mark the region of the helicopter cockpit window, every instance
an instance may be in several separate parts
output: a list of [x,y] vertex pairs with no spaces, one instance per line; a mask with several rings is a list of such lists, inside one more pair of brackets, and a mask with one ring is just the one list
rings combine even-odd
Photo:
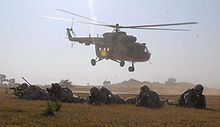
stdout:
[[145,52],[150,53],[147,47],[145,45]]

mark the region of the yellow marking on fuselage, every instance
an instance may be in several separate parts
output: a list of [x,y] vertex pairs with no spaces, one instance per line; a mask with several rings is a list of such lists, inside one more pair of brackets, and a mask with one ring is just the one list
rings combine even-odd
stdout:
[[102,57],[106,57],[108,54],[106,50],[101,50],[100,53]]

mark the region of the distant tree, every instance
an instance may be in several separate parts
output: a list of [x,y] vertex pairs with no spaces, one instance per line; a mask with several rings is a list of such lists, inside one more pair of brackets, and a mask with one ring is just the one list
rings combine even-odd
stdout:
[[14,85],[15,83],[15,79],[12,78],[12,79],[7,80],[9,86],[10,85]]
[[103,85],[107,85],[111,84],[111,82],[106,80],[103,82]]
[[0,85],[12,85],[16,84],[15,81],[15,79],[14,78],[10,79],[5,78],[7,77],[7,76],[3,74],[0,74]]
[[6,81],[6,75],[2,74],[0,74],[0,84],[3,84],[4,81]]
[[59,84],[64,86],[68,86],[72,85],[72,82],[67,79],[65,80],[62,79],[59,83]]
[[170,85],[175,85],[176,83],[176,79],[171,77],[172,78],[167,79],[169,80],[164,83]]

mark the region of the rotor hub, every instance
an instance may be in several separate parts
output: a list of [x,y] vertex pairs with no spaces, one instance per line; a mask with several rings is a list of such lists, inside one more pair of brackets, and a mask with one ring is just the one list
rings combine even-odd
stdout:
[[118,22],[115,26],[115,31],[117,32],[121,31],[119,29],[119,24]]

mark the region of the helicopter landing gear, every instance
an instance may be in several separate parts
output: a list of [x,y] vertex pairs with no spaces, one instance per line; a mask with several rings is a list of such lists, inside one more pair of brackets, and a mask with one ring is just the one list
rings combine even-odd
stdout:
[[121,68],[122,67],[125,65],[125,61],[113,60],[114,61],[120,64]]
[[134,63],[132,61],[132,66],[131,66],[128,68],[129,72],[134,72],[135,68],[134,67]]
[[91,65],[94,66],[96,65],[96,60],[94,59],[91,60]]
[[122,68],[125,64],[125,61],[120,61],[120,65]]
[[95,66],[97,62],[101,61],[103,59],[101,59],[97,57],[95,59],[91,59],[91,65],[94,66]]

